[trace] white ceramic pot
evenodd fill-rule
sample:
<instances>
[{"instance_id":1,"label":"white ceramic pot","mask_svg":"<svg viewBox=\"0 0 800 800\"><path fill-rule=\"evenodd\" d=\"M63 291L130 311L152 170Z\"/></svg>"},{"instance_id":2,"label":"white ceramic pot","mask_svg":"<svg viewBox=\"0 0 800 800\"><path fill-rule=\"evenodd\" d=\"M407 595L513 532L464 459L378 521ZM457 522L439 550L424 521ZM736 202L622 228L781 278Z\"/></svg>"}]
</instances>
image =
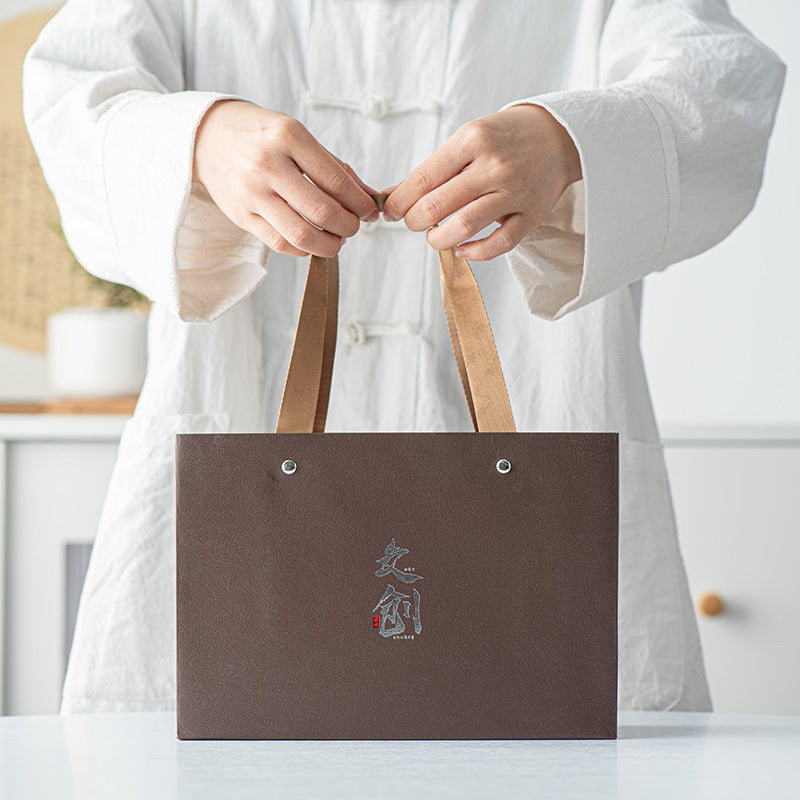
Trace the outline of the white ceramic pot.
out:
<instances>
[{"instance_id":1,"label":"white ceramic pot","mask_svg":"<svg viewBox=\"0 0 800 800\"><path fill-rule=\"evenodd\" d=\"M81 307L52 314L47 320L47 366L52 391L58 397L105 397L137 395L142 387L146 370L147 328L147 313L123 308Z\"/></svg>"}]
</instances>

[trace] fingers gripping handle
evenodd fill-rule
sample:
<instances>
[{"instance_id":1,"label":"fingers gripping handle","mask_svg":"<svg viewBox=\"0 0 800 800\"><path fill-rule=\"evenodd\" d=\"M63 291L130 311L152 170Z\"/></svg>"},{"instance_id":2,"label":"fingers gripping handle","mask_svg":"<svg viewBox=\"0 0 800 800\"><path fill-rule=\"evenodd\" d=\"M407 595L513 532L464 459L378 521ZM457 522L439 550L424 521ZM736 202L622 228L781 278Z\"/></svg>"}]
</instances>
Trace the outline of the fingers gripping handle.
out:
<instances>
[{"instance_id":1,"label":"fingers gripping handle","mask_svg":"<svg viewBox=\"0 0 800 800\"><path fill-rule=\"evenodd\" d=\"M474 275L467 261L451 250L439 251L440 281L443 304L455 358L475 431L482 432L512 432L516 430L507 390L485 307ZM339 273L338 257L328 259L311 256L295 340L275 432L323 432L325 428L337 334Z\"/></svg>"}]
</instances>

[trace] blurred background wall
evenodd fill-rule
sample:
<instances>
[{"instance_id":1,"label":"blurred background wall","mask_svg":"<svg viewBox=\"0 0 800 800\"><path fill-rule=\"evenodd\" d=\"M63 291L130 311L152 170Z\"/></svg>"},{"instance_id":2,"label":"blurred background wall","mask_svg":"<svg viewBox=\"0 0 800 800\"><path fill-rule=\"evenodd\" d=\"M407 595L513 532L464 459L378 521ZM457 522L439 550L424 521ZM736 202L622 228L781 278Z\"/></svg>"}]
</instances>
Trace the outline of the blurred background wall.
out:
<instances>
[{"instance_id":1,"label":"blurred background wall","mask_svg":"<svg viewBox=\"0 0 800 800\"><path fill-rule=\"evenodd\" d=\"M769 152L763 187L753 212L728 238L708 252L648 277L645 281L642 342L657 417L665 424L726 424L775 425L800 423L800 314L797 307L800 294L800 259L793 232L800 215L798 142L800 138L800 61L797 50L800 27L800 4L791 0L731 0L729 5L742 22L782 57L789 70Z\"/></svg>"}]
</instances>

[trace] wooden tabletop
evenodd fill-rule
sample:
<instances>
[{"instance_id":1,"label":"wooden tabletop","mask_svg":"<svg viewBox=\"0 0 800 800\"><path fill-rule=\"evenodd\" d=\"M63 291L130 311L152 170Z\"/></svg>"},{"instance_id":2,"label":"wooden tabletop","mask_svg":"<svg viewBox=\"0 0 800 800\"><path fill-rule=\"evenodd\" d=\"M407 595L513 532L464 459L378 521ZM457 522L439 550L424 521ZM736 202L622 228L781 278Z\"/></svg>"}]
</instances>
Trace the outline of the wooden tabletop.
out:
<instances>
[{"instance_id":1,"label":"wooden tabletop","mask_svg":"<svg viewBox=\"0 0 800 800\"><path fill-rule=\"evenodd\" d=\"M0 413L19 414L122 414L131 415L133 412L139 396L125 396L123 397L93 398L53 398L27 402L0 402Z\"/></svg>"}]
</instances>

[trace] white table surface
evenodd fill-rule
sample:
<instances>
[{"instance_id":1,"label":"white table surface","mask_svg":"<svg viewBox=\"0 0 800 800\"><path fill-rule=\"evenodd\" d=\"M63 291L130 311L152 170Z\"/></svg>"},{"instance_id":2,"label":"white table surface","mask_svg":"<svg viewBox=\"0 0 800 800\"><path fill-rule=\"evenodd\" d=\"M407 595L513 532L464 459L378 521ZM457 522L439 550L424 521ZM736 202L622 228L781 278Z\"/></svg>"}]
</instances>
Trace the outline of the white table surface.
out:
<instances>
[{"instance_id":1,"label":"white table surface","mask_svg":"<svg viewBox=\"0 0 800 800\"><path fill-rule=\"evenodd\" d=\"M800 798L800 717L726 715L667 712L620 712L617 741L439 741L433 742L325 741L177 741L174 712L4 717L0 718L0 796L3 800L75 798L158 800L162 798L315 798L382 799L455 798L620 798L687 800L691 798Z\"/></svg>"}]
</instances>

